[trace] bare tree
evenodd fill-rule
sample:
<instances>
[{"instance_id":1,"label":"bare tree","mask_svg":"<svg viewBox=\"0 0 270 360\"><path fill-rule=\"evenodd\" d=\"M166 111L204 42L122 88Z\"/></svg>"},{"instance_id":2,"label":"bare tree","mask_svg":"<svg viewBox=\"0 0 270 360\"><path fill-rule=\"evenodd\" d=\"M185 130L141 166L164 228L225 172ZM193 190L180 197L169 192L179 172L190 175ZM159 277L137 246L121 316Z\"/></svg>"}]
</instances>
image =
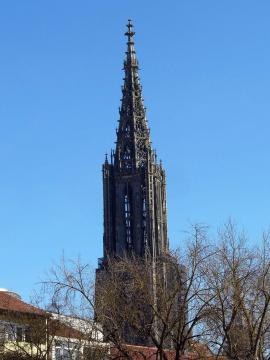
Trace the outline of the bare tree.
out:
<instances>
[{"instance_id":1,"label":"bare tree","mask_svg":"<svg viewBox=\"0 0 270 360\"><path fill-rule=\"evenodd\" d=\"M209 309L209 313L205 320L207 331L211 334L208 338L209 342L214 350L218 354L225 354L228 359L241 360L265 360L270 358L270 347L269 338L270 320L269 316L270 306L270 272L270 255L268 241L268 235L264 235L262 248L250 248L247 241L245 234L238 231L236 226L230 221L225 225L223 230L219 232L219 239L216 250L216 255L210 259L207 267L206 280L212 296L212 300Z\"/></svg>"},{"instance_id":2,"label":"bare tree","mask_svg":"<svg viewBox=\"0 0 270 360\"><path fill-rule=\"evenodd\" d=\"M214 255L213 247L209 244L207 233L207 227L200 225L195 225L191 227L191 231L187 240L187 245L182 254L173 256L171 263L174 269L172 273L175 279L171 282L173 285L172 292L164 289L167 297L166 302L170 303L171 295L176 296L180 295L180 299L176 302L177 308L173 310L171 319L169 323L170 330L169 334L175 353L175 360L179 360L186 350L191 348L194 353L196 350L196 344L202 341L205 329L202 325L205 317L208 316L208 311L213 295L210 293L207 282L205 280L205 272L208 262ZM203 356L202 345L200 345L200 354Z\"/></svg>"},{"instance_id":3,"label":"bare tree","mask_svg":"<svg viewBox=\"0 0 270 360\"><path fill-rule=\"evenodd\" d=\"M152 257L137 258L131 254L115 259L108 259L105 271L99 272L95 283L94 275L89 266L83 264L79 261L73 262L62 261L60 265L53 268L50 277L46 283L53 292L52 301L59 311L84 320L92 325L95 318L101 325L104 338L117 350L112 353L110 358L118 358L133 359L135 354L143 359L153 358L153 351L150 356L143 348L126 346L129 338L132 344L147 344L155 347L156 359L172 359L172 352L175 360L180 359L181 355L202 338L204 329L201 322L209 309L212 294L207 287L205 280L205 269L210 257L213 256L212 248L207 242L207 236L204 226L194 226L188 240L185 249L171 253L153 261Z\"/></svg>"},{"instance_id":4,"label":"bare tree","mask_svg":"<svg viewBox=\"0 0 270 360\"><path fill-rule=\"evenodd\" d=\"M47 281L43 282L45 292L51 303L50 310L60 315L69 315L69 319L76 319L81 322L82 326L81 331L83 335L82 339L85 349L83 359L105 359L109 358L116 359L121 358L132 359L132 352L126 348L120 335L120 328L122 327L121 316L113 318L115 322L110 328L110 334L105 325L102 328L96 319L99 315L98 309L101 309L100 305L95 298L95 274L88 264L83 264L79 259L75 261L71 260L67 261L63 258L60 264L55 265L51 270ZM110 281L106 289L107 294L103 296L102 310L105 306L109 306L112 314L114 310L114 301L117 301L116 292L117 294L117 281L111 277ZM108 344L104 340L105 337L116 350L110 355ZM110 304L107 300L110 299Z\"/></svg>"},{"instance_id":5,"label":"bare tree","mask_svg":"<svg viewBox=\"0 0 270 360\"><path fill-rule=\"evenodd\" d=\"M212 248L207 242L207 235L205 227L196 225L192 227L192 231L189 235L186 248L164 256L153 263L152 259L147 257L143 260L127 257L118 260L110 267L110 271L115 271L116 267L118 273L129 274L129 282L125 281L124 296L118 297L123 291L123 282L119 281L119 274L112 277L116 279L115 283L101 281L105 296L101 298L101 303L106 305L101 312L101 316L108 316L105 308L111 308L110 304L111 298L121 301L126 300L122 305L116 303L114 313L109 312L111 317L109 323L110 325L115 317L119 322L119 308L125 309L130 308L123 313L129 315L121 318L122 325L113 327L121 330L126 327L122 326L127 322L137 336L146 339L157 348L156 355L157 359L172 359L172 352L168 352L168 348L173 350L173 357L177 360L191 347L201 339L204 331L202 320L207 314L212 297L205 281L205 271L208 260L213 254ZM109 305L104 299L108 293L107 288L108 286L117 292L112 297L108 297ZM154 279L150 278L149 274L154 274Z\"/></svg>"}]
</instances>

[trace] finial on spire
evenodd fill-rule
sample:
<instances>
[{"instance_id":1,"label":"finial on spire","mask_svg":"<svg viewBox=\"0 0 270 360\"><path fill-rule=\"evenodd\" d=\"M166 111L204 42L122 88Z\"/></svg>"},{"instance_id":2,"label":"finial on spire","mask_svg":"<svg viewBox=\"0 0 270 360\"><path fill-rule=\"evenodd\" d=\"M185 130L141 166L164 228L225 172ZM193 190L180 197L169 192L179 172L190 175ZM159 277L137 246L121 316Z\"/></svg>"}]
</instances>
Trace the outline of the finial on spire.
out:
<instances>
[{"instance_id":1,"label":"finial on spire","mask_svg":"<svg viewBox=\"0 0 270 360\"><path fill-rule=\"evenodd\" d=\"M127 25L126 25L128 29L125 35L128 39L127 46L127 50L126 55L127 53L126 63L130 65L131 65L131 67L139 69L138 68L138 62L136 58L136 54L134 46L134 40L133 35L134 37L135 33L133 30L133 25L131 20L129 18L128 23Z\"/></svg>"},{"instance_id":2,"label":"finial on spire","mask_svg":"<svg viewBox=\"0 0 270 360\"><path fill-rule=\"evenodd\" d=\"M126 25L128 29L128 31L124 34L128 37L128 41L129 43L134 39L132 39L135 34L136 33L132 30L133 26L132 21L131 19L128 19L128 24Z\"/></svg>"}]
</instances>

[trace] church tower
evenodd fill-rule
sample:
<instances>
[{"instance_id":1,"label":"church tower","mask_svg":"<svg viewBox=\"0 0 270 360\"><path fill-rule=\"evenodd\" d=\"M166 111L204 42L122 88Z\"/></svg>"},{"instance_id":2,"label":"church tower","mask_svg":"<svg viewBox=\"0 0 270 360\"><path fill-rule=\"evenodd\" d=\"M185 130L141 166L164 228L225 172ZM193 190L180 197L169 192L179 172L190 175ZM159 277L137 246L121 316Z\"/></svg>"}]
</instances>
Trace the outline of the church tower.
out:
<instances>
[{"instance_id":1,"label":"church tower","mask_svg":"<svg viewBox=\"0 0 270 360\"><path fill-rule=\"evenodd\" d=\"M121 106L119 111L120 117L117 133L116 149L111 152L110 162L106 156L103 166L104 225L104 238L103 242L104 256L100 261L101 268L108 257L121 256L129 253L142 257L146 252L155 259L168 251L166 200L166 187L165 172L161 163L157 163L157 156L151 145L150 134L146 118L146 110L144 106L142 95L142 88L139 77L139 67L134 45L134 36L133 25L129 19L127 27L127 49L124 64L124 83L122 87L122 93Z\"/></svg>"}]
</instances>

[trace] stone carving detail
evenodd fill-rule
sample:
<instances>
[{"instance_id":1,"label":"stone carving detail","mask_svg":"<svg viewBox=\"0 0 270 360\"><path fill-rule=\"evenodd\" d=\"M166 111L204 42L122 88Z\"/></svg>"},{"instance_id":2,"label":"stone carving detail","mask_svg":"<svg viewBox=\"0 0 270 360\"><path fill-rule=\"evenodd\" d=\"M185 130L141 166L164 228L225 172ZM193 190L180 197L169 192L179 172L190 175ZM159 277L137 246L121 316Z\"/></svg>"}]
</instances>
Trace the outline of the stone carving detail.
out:
<instances>
[{"instance_id":1,"label":"stone carving detail","mask_svg":"<svg viewBox=\"0 0 270 360\"><path fill-rule=\"evenodd\" d=\"M131 173L145 167L147 162L147 154L150 149L149 132L147 126L145 110L142 97L142 88L140 84L138 72L138 64L135 51L133 38L134 32L131 31L132 26L130 24L129 31L126 35L128 36L128 47L127 56L124 65L125 76L124 79L124 84L122 88L122 102L120 112L120 120L119 129L117 133L116 160L116 166L120 172Z\"/></svg>"},{"instance_id":2,"label":"stone carving detail","mask_svg":"<svg viewBox=\"0 0 270 360\"><path fill-rule=\"evenodd\" d=\"M151 149L150 133L148 128L142 94L142 88L140 84L138 72L138 64L134 47L132 26L129 22L127 35L128 39L126 57L124 64L125 75L121 101L119 126L117 132L116 148L111 157L111 164L106 160L103 169L104 193L104 257L115 254L120 256L124 252L133 252L141 256L146 251L154 256L158 256L158 249L162 249L163 239L167 239L166 208L165 190L160 194L160 188L156 188L158 183L165 189L165 181L162 177L163 172L162 166L157 164L155 152ZM162 220L165 225L159 229L158 227L161 221L160 214L163 216Z\"/></svg>"},{"instance_id":3,"label":"stone carving detail","mask_svg":"<svg viewBox=\"0 0 270 360\"><path fill-rule=\"evenodd\" d=\"M126 57L124 64L125 77L122 92L121 106L119 111L120 117L117 133L116 149L111 154L111 162L106 157L103 166L104 225L104 250L103 257L99 262L98 274L106 269L109 258L120 258L124 255L134 255L144 259L146 255L152 258L153 265L157 258L161 258L168 251L167 229L165 173L161 164L157 164L157 157L151 147L150 134L147 124L142 95L142 88L140 84L138 72L138 63L135 52L132 25L129 20L127 35L128 39ZM166 269L163 267L158 270L163 272L165 279ZM153 294L157 294L153 282ZM154 279L154 266L151 278ZM145 338L142 343L148 343Z\"/></svg>"}]
</instances>

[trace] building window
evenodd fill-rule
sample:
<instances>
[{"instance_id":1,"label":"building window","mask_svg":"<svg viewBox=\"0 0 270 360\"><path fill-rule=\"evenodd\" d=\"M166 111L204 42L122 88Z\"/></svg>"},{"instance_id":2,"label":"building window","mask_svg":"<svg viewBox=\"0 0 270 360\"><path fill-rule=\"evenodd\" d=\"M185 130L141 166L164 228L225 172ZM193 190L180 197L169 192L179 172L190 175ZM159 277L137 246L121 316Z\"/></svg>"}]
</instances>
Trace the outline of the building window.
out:
<instances>
[{"instance_id":1,"label":"building window","mask_svg":"<svg viewBox=\"0 0 270 360\"><path fill-rule=\"evenodd\" d=\"M147 231L147 212L146 199L144 195L143 200L142 218L142 224L143 236L143 240L144 248L147 248L148 244Z\"/></svg>"},{"instance_id":2,"label":"building window","mask_svg":"<svg viewBox=\"0 0 270 360\"><path fill-rule=\"evenodd\" d=\"M1 351L1 346L3 346L5 342L6 333L5 328L6 327L2 324L0 324L0 349Z\"/></svg>"},{"instance_id":3,"label":"building window","mask_svg":"<svg viewBox=\"0 0 270 360\"><path fill-rule=\"evenodd\" d=\"M25 341L30 343L31 342L32 342L31 332L29 327L26 327L25 330Z\"/></svg>"},{"instance_id":4,"label":"building window","mask_svg":"<svg viewBox=\"0 0 270 360\"><path fill-rule=\"evenodd\" d=\"M5 322L7 321L0 321L0 345L6 342L22 342L27 341L26 339L26 335L27 327L20 324Z\"/></svg>"},{"instance_id":5,"label":"building window","mask_svg":"<svg viewBox=\"0 0 270 360\"><path fill-rule=\"evenodd\" d=\"M16 341L16 325L8 324L6 327L6 337L7 341Z\"/></svg>"},{"instance_id":6,"label":"building window","mask_svg":"<svg viewBox=\"0 0 270 360\"><path fill-rule=\"evenodd\" d=\"M23 337L23 328L21 327L17 327L16 330L16 340L20 342L22 342L24 340Z\"/></svg>"},{"instance_id":7,"label":"building window","mask_svg":"<svg viewBox=\"0 0 270 360\"><path fill-rule=\"evenodd\" d=\"M132 166L131 151L127 144L124 149L123 160L124 168L127 170L131 169Z\"/></svg>"},{"instance_id":8,"label":"building window","mask_svg":"<svg viewBox=\"0 0 270 360\"><path fill-rule=\"evenodd\" d=\"M125 128L125 136L128 138L130 138L130 133L131 133L130 129L130 125L128 123Z\"/></svg>"},{"instance_id":9,"label":"building window","mask_svg":"<svg viewBox=\"0 0 270 360\"><path fill-rule=\"evenodd\" d=\"M131 211L130 196L130 192L127 184L127 187L124 199L124 203L125 219L125 224L126 238L127 248L129 251L132 247L131 227Z\"/></svg>"},{"instance_id":10,"label":"building window","mask_svg":"<svg viewBox=\"0 0 270 360\"><path fill-rule=\"evenodd\" d=\"M78 344L74 343L62 342L58 341L55 346L55 360L77 360L82 358L82 350L79 343Z\"/></svg>"}]
</instances>

